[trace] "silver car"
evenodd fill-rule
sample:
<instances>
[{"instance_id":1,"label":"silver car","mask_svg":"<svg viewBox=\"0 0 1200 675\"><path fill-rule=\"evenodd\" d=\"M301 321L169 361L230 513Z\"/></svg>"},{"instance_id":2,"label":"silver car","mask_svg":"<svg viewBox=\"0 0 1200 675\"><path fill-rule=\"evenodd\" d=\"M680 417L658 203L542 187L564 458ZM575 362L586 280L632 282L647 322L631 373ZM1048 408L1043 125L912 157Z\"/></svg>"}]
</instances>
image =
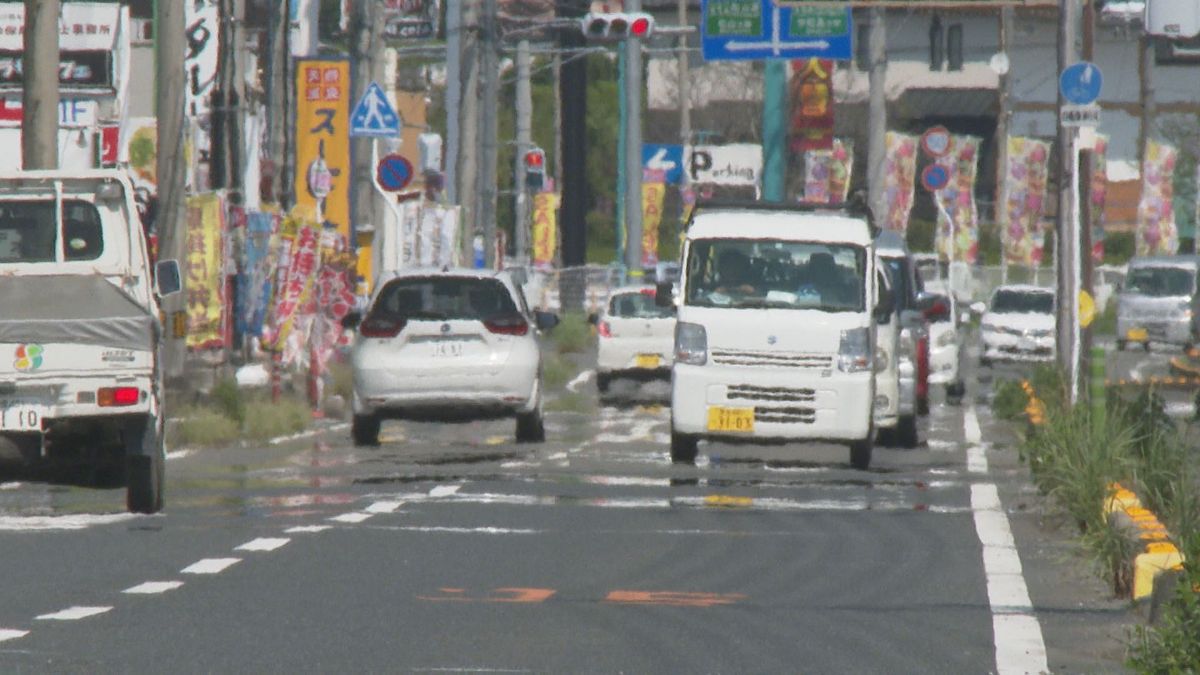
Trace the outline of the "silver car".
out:
<instances>
[{"instance_id":1,"label":"silver car","mask_svg":"<svg viewBox=\"0 0 1200 675\"><path fill-rule=\"evenodd\" d=\"M1200 255L1135 258L1131 260L1124 283L1117 297L1117 347L1122 350L1130 343L1139 343L1147 350L1151 341L1186 346L1197 344L1200 333L1200 291L1197 286L1197 275L1200 270Z\"/></svg>"}]
</instances>

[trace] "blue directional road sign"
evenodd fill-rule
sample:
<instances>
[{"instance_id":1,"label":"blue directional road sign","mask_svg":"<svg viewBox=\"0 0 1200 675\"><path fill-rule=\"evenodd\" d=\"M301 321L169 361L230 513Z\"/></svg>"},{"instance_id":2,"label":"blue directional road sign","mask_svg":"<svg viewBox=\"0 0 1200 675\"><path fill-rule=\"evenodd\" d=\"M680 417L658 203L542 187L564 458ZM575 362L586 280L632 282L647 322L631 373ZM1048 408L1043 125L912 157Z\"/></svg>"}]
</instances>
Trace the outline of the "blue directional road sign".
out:
<instances>
[{"instance_id":1,"label":"blue directional road sign","mask_svg":"<svg viewBox=\"0 0 1200 675\"><path fill-rule=\"evenodd\" d=\"M403 189L409 185L413 177L414 171L411 161L398 154L389 154L381 159L377 167L376 177L380 186L384 191L395 192Z\"/></svg>"},{"instance_id":2,"label":"blue directional road sign","mask_svg":"<svg viewBox=\"0 0 1200 675\"><path fill-rule=\"evenodd\" d=\"M677 184L681 182L683 174L683 146L676 144L658 144L648 143L642 145L642 165L644 170L655 171L663 171L666 183Z\"/></svg>"},{"instance_id":3,"label":"blue directional road sign","mask_svg":"<svg viewBox=\"0 0 1200 675\"><path fill-rule=\"evenodd\" d=\"M852 11L847 8L805 7L779 7L771 0L702 0L702 37L703 55L706 60L742 60L819 58L847 60L852 57Z\"/></svg>"},{"instance_id":4,"label":"blue directional road sign","mask_svg":"<svg viewBox=\"0 0 1200 675\"><path fill-rule=\"evenodd\" d=\"M1103 82L1102 71L1094 63L1086 62L1080 62L1067 67L1060 76L1060 91L1068 103L1078 105L1088 105L1094 103L1099 97Z\"/></svg>"},{"instance_id":5,"label":"blue directional road sign","mask_svg":"<svg viewBox=\"0 0 1200 675\"><path fill-rule=\"evenodd\" d=\"M387 98L382 88L376 83L372 81L352 112L350 118L350 137L394 137L400 134L401 119Z\"/></svg>"}]
</instances>

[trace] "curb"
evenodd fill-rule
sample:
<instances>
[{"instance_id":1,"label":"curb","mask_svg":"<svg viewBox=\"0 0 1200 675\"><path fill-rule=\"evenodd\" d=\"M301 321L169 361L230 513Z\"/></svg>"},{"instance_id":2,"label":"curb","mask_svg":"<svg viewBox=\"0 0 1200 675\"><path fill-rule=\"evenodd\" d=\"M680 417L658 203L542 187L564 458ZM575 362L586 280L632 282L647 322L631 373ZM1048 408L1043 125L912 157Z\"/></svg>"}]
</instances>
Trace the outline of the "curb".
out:
<instances>
[{"instance_id":1,"label":"curb","mask_svg":"<svg viewBox=\"0 0 1200 675\"><path fill-rule=\"evenodd\" d=\"M1158 588L1169 587L1183 569L1184 557L1175 544L1170 541L1167 529L1154 513L1144 507L1136 494L1118 483L1113 483L1103 508L1103 512L1110 525L1127 536L1136 552L1127 564L1132 578L1130 597L1136 602L1152 597L1151 620L1157 615L1158 600L1163 594Z\"/></svg>"}]
</instances>

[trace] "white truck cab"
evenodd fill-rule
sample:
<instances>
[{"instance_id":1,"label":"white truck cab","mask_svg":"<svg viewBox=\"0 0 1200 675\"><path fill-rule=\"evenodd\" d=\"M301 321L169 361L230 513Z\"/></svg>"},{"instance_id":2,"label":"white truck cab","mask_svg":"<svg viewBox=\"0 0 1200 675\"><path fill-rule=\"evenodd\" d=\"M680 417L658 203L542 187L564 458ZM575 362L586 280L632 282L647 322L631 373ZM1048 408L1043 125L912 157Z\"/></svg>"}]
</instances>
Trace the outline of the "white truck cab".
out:
<instances>
[{"instance_id":1,"label":"white truck cab","mask_svg":"<svg viewBox=\"0 0 1200 675\"><path fill-rule=\"evenodd\" d=\"M866 218L830 208L752 202L698 207L685 236L672 381L671 457L674 462L694 462L700 439L726 439L744 441L822 441L848 444L853 467L868 468L875 436L877 319L891 316L890 294L880 288L871 229ZM659 287L660 299L670 298L669 288Z\"/></svg>"},{"instance_id":2,"label":"white truck cab","mask_svg":"<svg viewBox=\"0 0 1200 675\"><path fill-rule=\"evenodd\" d=\"M161 330L155 280L131 185L124 172L99 170L73 171L27 171L0 175L0 440L27 462L65 462L89 464L103 477L109 468L124 472L129 510L152 513L161 509L164 466L162 387L159 353ZM176 261L161 262L157 291L165 295L179 290L180 280Z\"/></svg>"}]
</instances>

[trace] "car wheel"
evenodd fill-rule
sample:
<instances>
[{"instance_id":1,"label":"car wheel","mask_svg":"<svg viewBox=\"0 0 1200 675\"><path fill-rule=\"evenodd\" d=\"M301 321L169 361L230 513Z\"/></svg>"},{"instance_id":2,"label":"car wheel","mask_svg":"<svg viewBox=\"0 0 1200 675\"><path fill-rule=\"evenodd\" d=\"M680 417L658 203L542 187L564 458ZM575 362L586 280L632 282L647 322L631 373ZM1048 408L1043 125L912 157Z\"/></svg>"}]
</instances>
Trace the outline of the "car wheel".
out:
<instances>
[{"instance_id":1,"label":"car wheel","mask_svg":"<svg viewBox=\"0 0 1200 675\"><path fill-rule=\"evenodd\" d=\"M515 438L518 443L540 443L545 441L545 433L542 412L540 406L533 411L517 415Z\"/></svg>"},{"instance_id":2,"label":"car wheel","mask_svg":"<svg viewBox=\"0 0 1200 675\"><path fill-rule=\"evenodd\" d=\"M852 442L850 446L850 463L853 468L859 470L867 470L870 465L873 447L872 439L869 438L859 441Z\"/></svg>"},{"instance_id":3,"label":"car wheel","mask_svg":"<svg viewBox=\"0 0 1200 675\"><path fill-rule=\"evenodd\" d=\"M694 464L698 453L698 437L678 433L672 430L671 434L670 449L670 453L672 462L678 464Z\"/></svg>"},{"instance_id":4,"label":"car wheel","mask_svg":"<svg viewBox=\"0 0 1200 675\"><path fill-rule=\"evenodd\" d=\"M126 430L126 466L127 508L130 512L149 514L159 512L163 506L163 488L165 480L165 447L155 416L147 416L129 424Z\"/></svg>"},{"instance_id":5,"label":"car wheel","mask_svg":"<svg viewBox=\"0 0 1200 675\"><path fill-rule=\"evenodd\" d=\"M611 375L605 374L597 373L596 377L596 381L598 392L603 395L608 393L611 382Z\"/></svg>"},{"instance_id":6,"label":"car wheel","mask_svg":"<svg viewBox=\"0 0 1200 675\"><path fill-rule=\"evenodd\" d=\"M884 447L892 447L895 443L895 428L882 428L877 430L876 443Z\"/></svg>"},{"instance_id":7,"label":"car wheel","mask_svg":"<svg viewBox=\"0 0 1200 675\"><path fill-rule=\"evenodd\" d=\"M915 448L918 444L918 428L916 416L907 415L900 417L895 431L896 441L899 446L908 449Z\"/></svg>"},{"instance_id":8,"label":"car wheel","mask_svg":"<svg viewBox=\"0 0 1200 675\"><path fill-rule=\"evenodd\" d=\"M379 437L381 426L381 419L376 415L361 415L355 414L352 419L351 434L353 439L354 445L359 447L379 445Z\"/></svg>"}]
</instances>

